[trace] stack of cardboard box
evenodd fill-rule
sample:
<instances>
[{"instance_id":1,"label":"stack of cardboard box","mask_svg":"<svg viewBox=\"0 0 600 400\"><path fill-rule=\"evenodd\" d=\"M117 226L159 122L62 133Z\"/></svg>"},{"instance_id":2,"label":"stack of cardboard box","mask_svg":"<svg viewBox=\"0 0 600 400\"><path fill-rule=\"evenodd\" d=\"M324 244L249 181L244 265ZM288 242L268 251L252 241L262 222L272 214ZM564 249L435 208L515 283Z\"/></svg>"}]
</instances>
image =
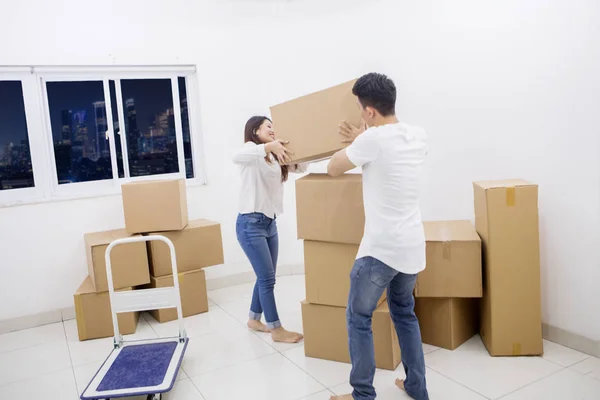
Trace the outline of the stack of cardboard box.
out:
<instances>
[{"instance_id":1,"label":"stack of cardboard box","mask_svg":"<svg viewBox=\"0 0 600 400\"><path fill-rule=\"evenodd\" d=\"M424 222L426 241L426 269L418 275L415 290L415 309L421 329L423 343L453 350L478 333L479 300L482 296L482 272L481 241L470 221L439 221L437 222Z\"/></svg>"},{"instance_id":2,"label":"stack of cardboard box","mask_svg":"<svg viewBox=\"0 0 600 400\"><path fill-rule=\"evenodd\" d=\"M214 222L202 220L188 222L185 180L146 181L122 185L123 205L126 229L122 230L85 234L89 276L74 295L77 322L80 340L108 337L113 334L105 260L105 251L108 244L116 239L140 235L156 234L168 237L175 246L183 316L189 316L208 311L208 302L205 276L203 268L224 263L220 225ZM115 247L111 254L114 290L133 290L137 288L173 286L173 279L169 248L164 242L129 243ZM125 313L118 316L120 331L124 334L135 333L139 315L135 313ZM175 308L150 312L159 323L177 319Z\"/></svg>"},{"instance_id":3,"label":"stack of cardboard box","mask_svg":"<svg viewBox=\"0 0 600 400\"><path fill-rule=\"evenodd\" d=\"M364 230L364 213L362 193L362 175L350 174L335 178L320 174L312 174L296 181L298 237L304 240L306 299L302 304L305 356L343 362L350 362L345 314L350 284L350 275ZM384 294L373 316L373 337L375 345L376 367L393 370L400 364L400 348Z\"/></svg>"}]
</instances>

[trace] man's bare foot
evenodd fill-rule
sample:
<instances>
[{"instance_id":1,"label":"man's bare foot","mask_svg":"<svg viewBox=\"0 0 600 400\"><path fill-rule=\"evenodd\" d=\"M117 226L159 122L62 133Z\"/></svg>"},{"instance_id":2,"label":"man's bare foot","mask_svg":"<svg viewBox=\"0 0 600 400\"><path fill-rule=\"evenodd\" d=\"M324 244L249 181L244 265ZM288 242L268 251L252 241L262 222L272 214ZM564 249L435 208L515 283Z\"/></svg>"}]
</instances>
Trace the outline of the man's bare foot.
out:
<instances>
[{"instance_id":1,"label":"man's bare foot","mask_svg":"<svg viewBox=\"0 0 600 400\"><path fill-rule=\"evenodd\" d=\"M401 389L403 391L405 391L404 382L404 380L398 379L396 379L395 383L397 387Z\"/></svg>"},{"instance_id":2,"label":"man's bare foot","mask_svg":"<svg viewBox=\"0 0 600 400\"><path fill-rule=\"evenodd\" d=\"M352 394L346 394L348 395L336 396L332 396L331 395L330 400L353 400L353 398Z\"/></svg>"},{"instance_id":3,"label":"man's bare foot","mask_svg":"<svg viewBox=\"0 0 600 400\"><path fill-rule=\"evenodd\" d=\"M270 332L269 328L264 324L260 321L254 320L249 320L247 324L248 328L254 331L261 332Z\"/></svg>"},{"instance_id":4,"label":"man's bare foot","mask_svg":"<svg viewBox=\"0 0 600 400\"><path fill-rule=\"evenodd\" d=\"M299 333L291 332L287 331L282 327L280 327L271 331L271 335L274 342L291 343L297 343L303 339L303 335Z\"/></svg>"}]
</instances>

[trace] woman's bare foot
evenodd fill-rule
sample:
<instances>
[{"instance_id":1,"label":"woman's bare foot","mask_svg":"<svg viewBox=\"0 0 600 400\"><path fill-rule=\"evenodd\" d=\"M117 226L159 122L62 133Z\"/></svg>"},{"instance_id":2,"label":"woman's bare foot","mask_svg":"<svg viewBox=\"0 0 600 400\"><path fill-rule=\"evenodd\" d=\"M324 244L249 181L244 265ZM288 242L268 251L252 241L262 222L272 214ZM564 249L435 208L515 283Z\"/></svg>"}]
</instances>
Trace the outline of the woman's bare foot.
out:
<instances>
[{"instance_id":1,"label":"woman's bare foot","mask_svg":"<svg viewBox=\"0 0 600 400\"><path fill-rule=\"evenodd\" d=\"M336 396L332 396L331 395L330 400L353 400L353 398L352 394L346 394L348 395Z\"/></svg>"},{"instance_id":2,"label":"woman's bare foot","mask_svg":"<svg viewBox=\"0 0 600 400\"><path fill-rule=\"evenodd\" d=\"M271 335L274 342L291 343L297 343L303 339L303 335L299 333L291 332L287 331L282 327L280 327L271 331Z\"/></svg>"},{"instance_id":3,"label":"woman's bare foot","mask_svg":"<svg viewBox=\"0 0 600 400\"><path fill-rule=\"evenodd\" d=\"M269 328L264 324L261 321L253 320L252 319L248 321L247 326L250 329L254 331L261 332L270 332Z\"/></svg>"}]
</instances>

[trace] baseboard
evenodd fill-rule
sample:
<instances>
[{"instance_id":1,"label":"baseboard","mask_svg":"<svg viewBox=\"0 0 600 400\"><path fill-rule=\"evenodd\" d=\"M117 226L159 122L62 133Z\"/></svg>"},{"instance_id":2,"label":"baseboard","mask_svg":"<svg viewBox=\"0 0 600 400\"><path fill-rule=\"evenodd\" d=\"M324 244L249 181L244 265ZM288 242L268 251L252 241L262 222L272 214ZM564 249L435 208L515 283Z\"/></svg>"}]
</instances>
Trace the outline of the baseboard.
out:
<instances>
[{"instance_id":1,"label":"baseboard","mask_svg":"<svg viewBox=\"0 0 600 400\"><path fill-rule=\"evenodd\" d=\"M53 310L33 315L24 316L0 321L0 334L17 331L69 320L75 319L75 311L73 306L65 308ZM207 290L213 290L253 282L257 279L253 271L240 273L222 277L207 279ZM304 265L290 265L288 266L278 266L277 276L299 275L304 273Z\"/></svg>"},{"instance_id":2,"label":"baseboard","mask_svg":"<svg viewBox=\"0 0 600 400\"><path fill-rule=\"evenodd\" d=\"M600 341L596 341L575 333L547 324L542 324L543 338L547 340L592 356L600 357Z\"/></svg>"}]
</instances>

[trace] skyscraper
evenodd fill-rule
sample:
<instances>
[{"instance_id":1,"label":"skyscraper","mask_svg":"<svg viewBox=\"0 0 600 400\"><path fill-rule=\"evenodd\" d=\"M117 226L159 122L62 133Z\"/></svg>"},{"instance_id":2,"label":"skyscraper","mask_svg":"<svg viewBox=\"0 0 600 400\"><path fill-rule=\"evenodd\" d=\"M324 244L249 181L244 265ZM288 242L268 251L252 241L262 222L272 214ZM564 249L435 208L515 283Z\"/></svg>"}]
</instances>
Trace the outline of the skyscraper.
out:
<instances>
[{"instance_id":1,"label":"skyscraper","mask_svg":"<svg viewBox=\"0 0 600 400\"><path fill-rule=\"evenodd\" d=\"M62 110L61 114L62 130L62 135L61 139L63 144L71 144L72 140L73 140L72 135L72 112L69 110Z\"/></svg>"},{"instance_id":2,"label":"skyscraper","mask_svg":"<svg viewBox=\"0 0 600 400\"><path fill-rule=\"evenodd\" d=\"M95 150L97 157L110 157L110 151L109 142L106 137L106 133L108 129L105 102L103 101L93 102L94 111L95 133L94 131L95 143Z\"/></svg>"}]
</instances>

